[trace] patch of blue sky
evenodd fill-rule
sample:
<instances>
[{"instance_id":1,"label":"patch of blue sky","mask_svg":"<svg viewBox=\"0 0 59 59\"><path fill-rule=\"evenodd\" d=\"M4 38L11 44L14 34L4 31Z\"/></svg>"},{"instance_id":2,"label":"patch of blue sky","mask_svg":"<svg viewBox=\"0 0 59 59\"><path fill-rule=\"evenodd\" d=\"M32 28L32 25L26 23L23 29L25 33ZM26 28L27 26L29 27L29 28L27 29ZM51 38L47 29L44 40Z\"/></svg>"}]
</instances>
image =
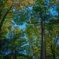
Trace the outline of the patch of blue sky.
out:
<instances>
[{"instance_id":1,"label":"patch of blue sky","mask_svg":"<svg viewBox=\"0 0 59 59\"><path fill-rule=\"evenodd\" d=\"M50 14L51 12L52 16L58 16L58 12L56 11L56 7L51 7L50 10Z\"/></svg>"},{"instance_id":2,"label":"patch of blue sky","mask_svg":"<svg viewBox=\"0 0 59 59\"><path fill-rule=\"evenodd\" d=\"M21 51L19 51L19 53L27 55L27 51L25 50Z\"/></svg>"},{"instance_id":3,"label":"patch of blue sky","mask_svg":"<svg viewBox=\"0 0 59 59\"><path fill-rule=\"evenodd\" d=\"M31 10L33 9L33 6L31 6L27 7Z\"/></svg>"},{"instance_id":4,"label":"patch of blue sky","mask_svg":"<svg viewBox=\"0 0 59 59\"><path fill-rule=\"evenodd\" d=\"M14 24L15 25L11 27L13 28L14 26L18 26L22 29L25 29L27 24L26 22L22 22L24 23L21 25L17 25L12 19L12 21Z\"/></svg>"},{"instance_id":5,"label":"patch of blue sky","mask_svg":"<svg viewBox=\"0 0 59 59\"><path fill-rule=\"evenodd\" d=\"M22 25L20 25L21 30L22 29L25 29L27 24L25 21Z\"/></svg>"}]
</instances>

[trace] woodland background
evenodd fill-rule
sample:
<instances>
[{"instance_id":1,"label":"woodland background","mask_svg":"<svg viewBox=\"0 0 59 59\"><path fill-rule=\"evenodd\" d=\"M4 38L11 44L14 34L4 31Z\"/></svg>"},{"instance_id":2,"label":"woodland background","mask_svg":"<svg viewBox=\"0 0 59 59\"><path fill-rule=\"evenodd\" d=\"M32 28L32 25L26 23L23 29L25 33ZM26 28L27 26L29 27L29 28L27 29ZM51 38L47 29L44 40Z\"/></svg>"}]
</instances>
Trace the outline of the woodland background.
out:
<instances>
[{"instance_id":1,"label":"woodland background","mask_svg":"<svg viewBox=\"0 0 59 59\"><path fill-rule=\"evenodd\" d=\"M0 59L59 59L59 0L0 0Z\"/></svg>"}]
</instances>

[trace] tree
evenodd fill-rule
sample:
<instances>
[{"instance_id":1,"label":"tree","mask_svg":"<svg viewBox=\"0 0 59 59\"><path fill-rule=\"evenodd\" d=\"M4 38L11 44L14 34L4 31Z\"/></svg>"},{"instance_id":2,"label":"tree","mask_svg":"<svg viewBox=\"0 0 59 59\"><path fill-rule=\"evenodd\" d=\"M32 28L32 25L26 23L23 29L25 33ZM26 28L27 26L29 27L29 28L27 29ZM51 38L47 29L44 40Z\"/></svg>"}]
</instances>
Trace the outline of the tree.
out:
<instances>
[{"instance_id":1,"label":"tree","mask_svg":"<svg viewBox=\"0 0 59 59\"><path fill-rule=\"evenodd\" d=\"M0 47L0 52L2 51L4 52L8 50L9 51L11 51L11 53L10 53L12 57L10 58L18 59L19 56L18 55L21 49L22 50L26 50L28 56L31 56L32 58L33 59L35 58L36 59L40 58L40 54L41 55L41 59L47 59L45 58L52 59L50 58L55 59L57 58L59 53L58 54L59 47L58 49L59 45L57 43L59 36L58 27L59 19L58 15L59 17L59 8L57 8L58 4L58 1L56 0L52 0L54 1L50 0L46 1L47 0L42 1L44 0L39 0L35 1L31 0L16 0L18 1L14 0L10 1L12 0L4 0L6 1L1 0L0 2L1 5L0 16L1 14L0 19L1 17L0 22L0 35L1 33L0 37L1 43L0 42L1 49ZM20 29L18 26L20 26L21 24L21 26L26 25L25 28L21 29L21 32ZM26 56L25 54L19 54L21 55ZM8 59L10 57L9 55ZM41 50L41 54L40 53ZM7 37L9 38L6 38ZM7 49L4 49L5 48Z\"/></svg>"}]
</instances>

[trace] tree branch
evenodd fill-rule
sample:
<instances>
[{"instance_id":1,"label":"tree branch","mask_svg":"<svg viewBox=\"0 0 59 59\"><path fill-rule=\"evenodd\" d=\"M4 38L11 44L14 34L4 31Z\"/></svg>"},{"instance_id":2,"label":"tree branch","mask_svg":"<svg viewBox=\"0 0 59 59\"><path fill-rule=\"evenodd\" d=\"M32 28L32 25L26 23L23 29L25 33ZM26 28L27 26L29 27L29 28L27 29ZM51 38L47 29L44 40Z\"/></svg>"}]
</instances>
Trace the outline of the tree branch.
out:
<instances>
[{"instance_id":1,"label":"tree branch","mask_svg":"<svg viewBox=\"0 0 59 59\"><path fill-rule=\"evenodd\" d=\"M7 11L3 17L0 24L0 32L1 30L1 29L6 17L10 10L11 10L12 6L7 10Z\"/></svg>"}]
</instances>

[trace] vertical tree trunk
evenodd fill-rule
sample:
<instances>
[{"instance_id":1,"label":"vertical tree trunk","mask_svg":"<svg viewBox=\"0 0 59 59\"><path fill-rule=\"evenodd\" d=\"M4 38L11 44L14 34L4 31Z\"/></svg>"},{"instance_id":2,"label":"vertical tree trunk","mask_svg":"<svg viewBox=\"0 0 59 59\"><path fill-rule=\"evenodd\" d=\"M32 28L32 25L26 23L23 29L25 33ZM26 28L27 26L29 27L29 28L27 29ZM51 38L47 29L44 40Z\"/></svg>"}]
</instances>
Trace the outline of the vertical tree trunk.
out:
<instances>
[{"instance_id":1,"label":"vertical tree trunk","mask_svg":"<svg viewBox=\"0 0 59 59\"><path fill-rule=\"evenodd\" d=\"M17 59L17 51L15 49L14 59Z\"/></svg>"},{"instance_id":2,"label":"vertical tree trunk","mask_svg":"<svg viewBox=\"0 0 59 59\"><path fill-rule=\"evenodd\" d=\"M51 41L50 39L51 43L50 47L53 59L56 59L55 51L57 39L56 37L54 41L53 41L53 37L52 33L50 33L51 37L51 39L50 37ZM53 45L52 41L53 42L55 43Z\"/></svg>"},{"instance_id":3,"label":"vertical tree trunk","mask_svg":"<svg viewBox=\"0 0 59 59\"><path fill-rule=\"evenodd\" d=\"M56 59L55 53L55 49L53 45L51 45L51 50L53 58L54 59Z\"/></svg>"},{"instance_id":4,"label":"vertical tree trunk","mask_svg":"<svg viewBox=\"0 0 59 59\"><path fill-rule=\"evenodd\" d=\"M51 45L51 50L53 58L54 59L56 59L55 51L57 39L57 37L54 41L54 45L52 42ZM52 38L51 40L53 41Z\"/></svg>"},{"instance_id":5,"label":"vertical tree trunk","mask_svg":"<svg viewBox=\"0 0 59 59\"><path fill-rule=\"evenodd\" d=\"M45 34L45 20L42 19L41 22L41 36L42 34L41 41L42 39L41 44L41 59L46 59L46 45Z\"/></svg>"}]
</instances>

